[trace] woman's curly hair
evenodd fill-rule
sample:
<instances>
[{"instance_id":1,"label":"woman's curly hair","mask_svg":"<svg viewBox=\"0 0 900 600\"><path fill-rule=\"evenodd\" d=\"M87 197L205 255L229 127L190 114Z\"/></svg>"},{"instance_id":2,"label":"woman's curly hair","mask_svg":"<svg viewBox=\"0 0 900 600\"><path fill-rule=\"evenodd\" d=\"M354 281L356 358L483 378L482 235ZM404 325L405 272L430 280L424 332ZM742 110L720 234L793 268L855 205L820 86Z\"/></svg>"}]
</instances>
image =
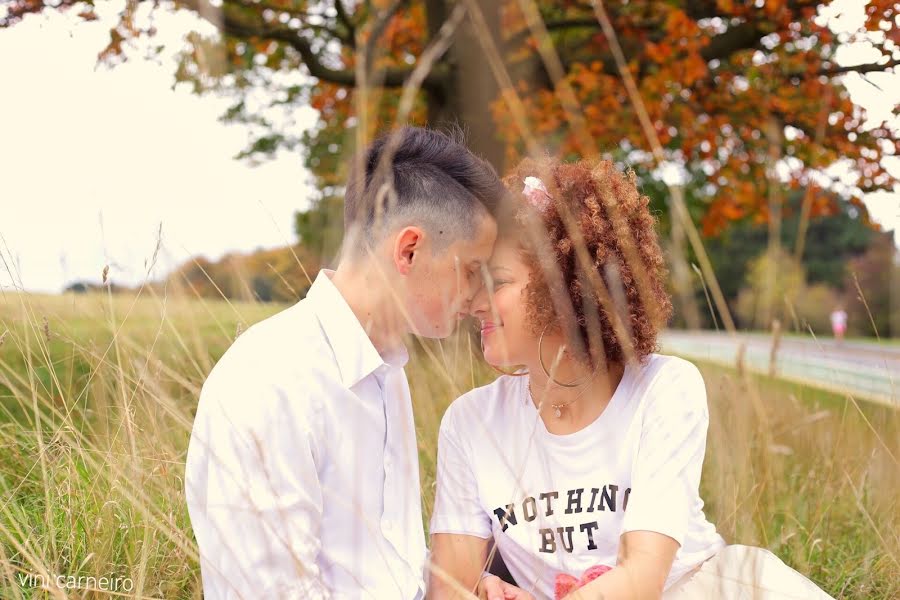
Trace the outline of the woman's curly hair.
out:
<instances>
[{"instance_id":1,"label":"woman's curly hair","mask_svg":"<svg viewBox=\"0 0 900 600\"><path fill-rule=\"evenodd\" d=\"M535 336L550 327L565 334L574 358L593 367L604 358L608 362L622 362L632 359L642 360L656 350L658 333L672 315L672 304L665 287L667 271L656 233L656 220L649 210L649 199L638 191L634 172L623 174L608 160L582 160L570 164L547 158L541 160L525 159L504 179L511 203L506 218L500 218L500 236L516 238L532 275L525 291L527 322ZM538 177L548 193L539 201L532 201L524 191L525 179Z\"/></svg>"}]
</instances>

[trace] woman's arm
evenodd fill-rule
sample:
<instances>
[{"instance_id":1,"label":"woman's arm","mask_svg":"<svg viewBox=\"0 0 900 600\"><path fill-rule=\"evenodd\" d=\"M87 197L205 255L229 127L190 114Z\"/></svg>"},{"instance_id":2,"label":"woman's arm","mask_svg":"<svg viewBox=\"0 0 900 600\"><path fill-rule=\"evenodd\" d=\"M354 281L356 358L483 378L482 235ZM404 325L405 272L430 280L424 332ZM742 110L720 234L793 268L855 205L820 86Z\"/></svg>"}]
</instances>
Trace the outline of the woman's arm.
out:
<instances>
[{"instance_id":1,"label":"woman's arm","mask_svg":"<svg viewBox=\"0 0 900 600\"><path fill-rule=\"evenodd\" d=\"M532 595L492 575L482 578L487 562L491 540L468 535L454 534L432 534L431 566L429 573L428 600L440 600L471 597L472 593L482 600L534 600Z\"/></svg>"},{"instance_id":2,"label":"woman's arm","mask_svg":"<svg viewBox=\"0 0 900 600\"><path fill-rule=\"evenodd\" d=\"M485 566L492 537L491 522L479 500L478 484L463 436L454 418L454 407L452 404L442 419L438 439L438 447L435 502L431 520L431 554L428 581L428 600L469 597L479 583Z\"/></svg>"},{"instance_id":3,"label":"woman's arm","mask_svg":"<svg viewBox=\"0 0 900 600\"><path fill-rule=\"evenodd\" d=\"M632 531L621 535L616 567L578 590L568 597L575 600L658 600L661 596L679 545L674 539L659 533L648 531Z\"/></svg>"},{"instance_id":4,"label":"woman's arm","mask_svg":"<svg viewBox=\"0 0 900 600\"><path fill-rule=\"evenodd\" d=\"M431 566L429 570L428 600L439 600L467 597L463 590L472 594L479 582L486 564L490 538L484 539L476 536L444 533L431 535Z\"/></svg>"},{"instance_id":5,"label":"woman's arm","mask_svg":"<svg viewBox=\"0 0 900 600\"><path fill-rule=\"evenodd\" d=\"M632 492L625 514L616 567L581 589L582 595L572 597L611 600L647 600L660 598L677 552L686 537L690 518L690 508L697 497L709 422L705 385L695 365L680 361L664 378L649 400L642 426L640 448L636 457L632 477Z\"/></svg>"}]
</instances>

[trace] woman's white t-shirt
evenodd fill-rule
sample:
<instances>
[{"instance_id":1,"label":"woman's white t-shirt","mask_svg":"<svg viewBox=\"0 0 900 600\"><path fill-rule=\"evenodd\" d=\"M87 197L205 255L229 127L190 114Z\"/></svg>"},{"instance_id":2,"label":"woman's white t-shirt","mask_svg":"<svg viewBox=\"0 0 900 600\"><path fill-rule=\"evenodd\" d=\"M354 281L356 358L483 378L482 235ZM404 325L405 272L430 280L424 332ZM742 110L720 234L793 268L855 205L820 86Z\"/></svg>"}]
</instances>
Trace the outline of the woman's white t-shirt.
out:
<instances>
[{"instance_id":1,"label":"woman's white t-shirt","mask_svg":"<svg viewBox=\"0 0 900 600\"><path fill-rule=\"evenodd\" d=\"M540 597L552 598L557 573L577 575L597 563L615 567L620 536L627 531L644 530L665 534L680 543L666 587L726 545L714 526L706 520L698 491L709 421L705 385L695 365L679 358L653 354L641 364L629 364L607 407L595 421L575 433L559 436L548 432L527 392L528 377L503 376L456 399L443 417L439 437L436 499L429 532L492 537L518 586Z\"/></svg>"}]
</instances>

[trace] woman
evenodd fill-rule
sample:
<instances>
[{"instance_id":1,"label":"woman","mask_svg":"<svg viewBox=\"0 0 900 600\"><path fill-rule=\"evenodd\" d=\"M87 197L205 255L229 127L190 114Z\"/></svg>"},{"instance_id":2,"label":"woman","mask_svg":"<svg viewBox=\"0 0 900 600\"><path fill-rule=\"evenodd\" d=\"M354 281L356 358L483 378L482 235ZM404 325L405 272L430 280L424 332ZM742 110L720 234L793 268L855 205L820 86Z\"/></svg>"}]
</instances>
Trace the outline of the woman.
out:
<instances>
[{"instance_id":1,"label":"woman","mask_svg":"<svg viewBox=\"0 0 900 600\"><path fill-rule=\"evenodd\" d=\"M679 358L654 354L657 334L673 310L664 286L665 268L647 198L637 191L634 175L621 175L609 161L569 163L524 161L505 181L514 201L492 257L486 284L473 300L472 312L480 321L485 361L508 374L457 399L446 412L440 428L436 501L431 523L432 555L431 598L451 597L464 588L488 598L551 598L565 595L582 584L581 574L611 569L574 592L583 598L828 598L817 587L763 549L727 545L704 515L698 491L708 423L705 385L696 366ZM490 547L496 546L518 587L483 573Z\"/></svg>"}]
</instances>

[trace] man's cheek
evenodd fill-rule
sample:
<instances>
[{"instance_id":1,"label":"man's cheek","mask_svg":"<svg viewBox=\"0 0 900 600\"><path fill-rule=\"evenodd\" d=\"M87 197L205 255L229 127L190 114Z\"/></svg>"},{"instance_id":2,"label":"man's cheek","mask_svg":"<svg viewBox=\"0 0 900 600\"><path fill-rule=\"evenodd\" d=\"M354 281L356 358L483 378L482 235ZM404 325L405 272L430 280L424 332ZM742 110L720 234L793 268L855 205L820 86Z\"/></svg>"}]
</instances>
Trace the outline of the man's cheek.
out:
<instances>
[{"instance_id":1,"label":"man's cheek","mask_svg":"<svg viewBox=\"0 0 900 600\"><path fill-rule=\"evenodd\" d=\"M448 311L448 301L444 295L434 295L431 299L426 309L428 321L437 324L443 322Z\"/></svg>"},{"instance_id":2,"label":"man's cheek","mask_svg":"<svg viewBox=\"0 0 900 600\"><path fill-rule=\"evenodd\" d=\"M436 305L440 307L442 311L448 311L452 309L456 303L456 300L458 296L459 287L455 285L449 286L441 286L438 282L434 282L434 285L441 290L436 300L437 300Z\"/></svg>"}]
</instances>

